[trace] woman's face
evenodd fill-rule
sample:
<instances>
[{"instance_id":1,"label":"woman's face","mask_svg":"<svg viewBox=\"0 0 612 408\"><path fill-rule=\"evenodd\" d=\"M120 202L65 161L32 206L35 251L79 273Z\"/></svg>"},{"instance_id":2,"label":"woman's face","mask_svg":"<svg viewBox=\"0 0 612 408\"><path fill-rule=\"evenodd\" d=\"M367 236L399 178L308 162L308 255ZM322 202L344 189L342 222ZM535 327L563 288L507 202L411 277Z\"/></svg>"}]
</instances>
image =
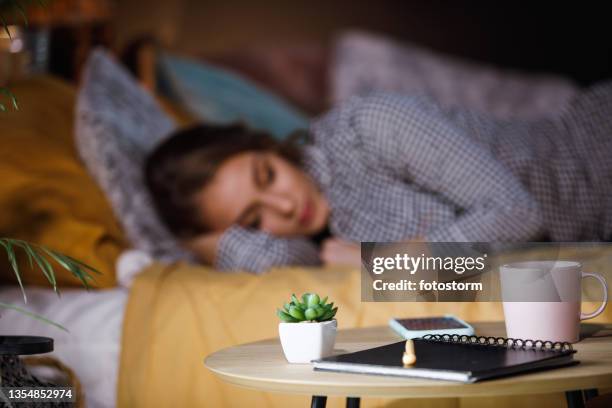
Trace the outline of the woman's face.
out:
<instances>
[{"instance_id":1,"label":"woman's face","mask_svg":"<svg viewBox=\"0 0 612 408\"><path fill-rule=\"evenodd\" d=\"M279 236L312 236L323 230L327 222L329 210L327 201L309 176L297 166L275 153L254 151L238 154L223 162L212 179L197 196L197 200L201 216L208 228L214 231L221 231L234 224L267 232Z\"/></svg>"}]
</instances>

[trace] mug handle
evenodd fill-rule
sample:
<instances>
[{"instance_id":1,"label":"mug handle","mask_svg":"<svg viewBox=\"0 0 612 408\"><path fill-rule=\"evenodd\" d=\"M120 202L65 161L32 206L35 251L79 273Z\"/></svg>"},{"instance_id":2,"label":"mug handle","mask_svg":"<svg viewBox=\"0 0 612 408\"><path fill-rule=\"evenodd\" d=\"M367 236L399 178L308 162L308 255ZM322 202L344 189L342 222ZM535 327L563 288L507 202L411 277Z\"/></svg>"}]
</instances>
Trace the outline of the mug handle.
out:
<instances>
[{"instance_id":1,"label":"mug handle","mask_svg":"<svg viewBox=\"0 0 612 408\"><path fill-rule=\"evenodd\" d=\"M603 293L604 295L602 304L600 305L598 309L591 313L583 313L581 312L580 316L580 320L585 320L593 318L597 316L602 313L605 309L607 305L608 297L608 288L605 278L599 274L583 272L582 274L582 278L591 277L597 279L603 287Z\"/></svg>"}]
</instances>

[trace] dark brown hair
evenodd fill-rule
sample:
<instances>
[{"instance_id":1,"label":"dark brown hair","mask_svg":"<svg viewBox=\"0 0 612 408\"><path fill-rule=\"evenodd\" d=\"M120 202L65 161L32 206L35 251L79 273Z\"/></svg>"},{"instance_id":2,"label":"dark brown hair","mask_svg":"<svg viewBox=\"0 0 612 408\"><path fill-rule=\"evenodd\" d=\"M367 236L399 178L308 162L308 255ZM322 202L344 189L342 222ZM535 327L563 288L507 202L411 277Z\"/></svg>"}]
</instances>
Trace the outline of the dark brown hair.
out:
<instances>
[{"instance_id":1,"label":"dark brown hair","mask_svg":"<svg viewBox=\"0 0 612 408\"><path fill-rule=\"evenodd\" d=\"M145 168L145 180L158 214L173 234L182 239L192 238L207 231L205 220L199 218L194 197L212 180L218 169L226 160L240 153L251 151L268 151L275 152L296 165L301 165L301 150L296 142L298 135L281 142L266 133L253 130L241 125L214 126L202 124L178 131L158 146L147 158Z\"/></svg>"}]
</instances>

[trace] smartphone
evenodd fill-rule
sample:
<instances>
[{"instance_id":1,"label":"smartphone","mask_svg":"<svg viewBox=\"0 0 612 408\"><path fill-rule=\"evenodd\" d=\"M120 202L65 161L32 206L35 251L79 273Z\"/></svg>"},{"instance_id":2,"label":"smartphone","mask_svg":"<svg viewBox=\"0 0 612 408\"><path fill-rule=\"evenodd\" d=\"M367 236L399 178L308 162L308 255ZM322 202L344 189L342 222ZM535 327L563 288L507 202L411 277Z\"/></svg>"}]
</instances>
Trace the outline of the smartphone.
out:
<instances>
[{"instance_id":1,"label":"smartphone","mask_svg":"<svg viewBox=\"0 0 612 408\"><path fill-rule=\"evenodd\" d=\"M464 321L452 315L448 314L440 317L412 318L401 319L393 318L389 320L389 325L393 330L406 339L411 339L423 336L429 334L446 334L473 335L474 331L473 327Z\"/></svg>"}]
</instances>

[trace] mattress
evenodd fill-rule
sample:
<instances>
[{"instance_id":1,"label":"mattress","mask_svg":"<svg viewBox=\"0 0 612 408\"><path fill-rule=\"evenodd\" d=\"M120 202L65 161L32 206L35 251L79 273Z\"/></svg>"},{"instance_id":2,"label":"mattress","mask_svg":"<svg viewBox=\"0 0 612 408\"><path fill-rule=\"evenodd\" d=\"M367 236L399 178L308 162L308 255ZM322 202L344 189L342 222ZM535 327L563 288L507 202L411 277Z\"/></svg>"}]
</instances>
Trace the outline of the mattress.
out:
<instances>
[{"instance_id":1,"label":"mattress","mask_svg":"<svg viewBox=\"0 0 612 408\"><path fill-rule=\"evenodd\" d=\"M123 288L117 288L106 290L88 291L81 289L62 290L60 298L51 289L27 287L28 304L24 306L21 291L14 287L1 287L0 298L2 302L23 306L28 310L41 315L60 324L68 329L68 333L50 325L11 310L0 309L0 335L40 335L54 338L55 351L50 354L74 370L82 385L85 395L87 407L91 408L115 406L121 342L122 325L125 307L129 292Z\"/></svg>"}]
</instances>

